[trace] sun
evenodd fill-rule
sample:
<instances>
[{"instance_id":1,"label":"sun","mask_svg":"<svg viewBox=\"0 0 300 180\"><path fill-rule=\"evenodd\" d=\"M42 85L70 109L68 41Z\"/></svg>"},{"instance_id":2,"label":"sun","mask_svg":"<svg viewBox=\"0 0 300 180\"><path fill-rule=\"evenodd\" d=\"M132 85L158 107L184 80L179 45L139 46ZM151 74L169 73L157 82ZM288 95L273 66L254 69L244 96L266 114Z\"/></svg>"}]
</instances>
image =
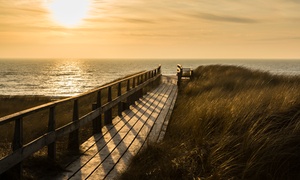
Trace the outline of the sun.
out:
<instances>
[{"instance_id":1,"label":"sun","mask_svg":"<svg viewBox=\"0 0 300 180\"><path fill-rule=\"evenodd\" d=\"M70 28L78 26L87 15L90 7L90 1L88 0L51 0L53 1L49 1L48 7L50 11L53 20L62 26Z\"/></svg>"}]
</instances>

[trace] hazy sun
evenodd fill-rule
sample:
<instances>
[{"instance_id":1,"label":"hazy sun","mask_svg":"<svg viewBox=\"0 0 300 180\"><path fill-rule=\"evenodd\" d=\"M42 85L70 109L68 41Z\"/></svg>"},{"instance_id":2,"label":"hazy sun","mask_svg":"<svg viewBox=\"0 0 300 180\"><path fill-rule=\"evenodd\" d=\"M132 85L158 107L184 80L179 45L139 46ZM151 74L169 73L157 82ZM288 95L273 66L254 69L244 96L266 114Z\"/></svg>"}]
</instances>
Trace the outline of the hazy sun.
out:
<instances>
[{"instance_id":1,"label":"hazy sun","mask_svg":"<svg viewBox=\"0 0 300 180\"><path fill-rule=\"evenodd\" d=\"M61 25L67 27L74 27L79 25L82 20L86 17L89 10L90 2L89 0L51 0L53 1L49 1L48 7L51 13L53 20L60 24Z\"/></svg>"}]
</instances>

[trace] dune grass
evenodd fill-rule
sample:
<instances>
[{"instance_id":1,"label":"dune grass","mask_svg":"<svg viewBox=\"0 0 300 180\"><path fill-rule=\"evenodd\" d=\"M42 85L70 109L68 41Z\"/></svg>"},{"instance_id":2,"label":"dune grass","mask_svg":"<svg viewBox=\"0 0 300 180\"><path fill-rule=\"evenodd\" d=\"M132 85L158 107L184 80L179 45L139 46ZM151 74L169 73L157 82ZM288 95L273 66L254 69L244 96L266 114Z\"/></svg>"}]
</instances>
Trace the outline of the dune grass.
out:
<instances>
[{"instance_id":1,"label":"dune grass","mask_svg":"<svg viewBox=\"0 0 300 180\"><path fill-rule=\"evenodd\" d=\"M198 67L195 71L195 79L182 85L175 106L164 141L160 143L150 144L134 158L129 168L119 178L124 179L213 179L300 179L300 77L290 76L272 75L266 72L251 70L241 67L212 65Z\"/></svg>"}]
</instances>

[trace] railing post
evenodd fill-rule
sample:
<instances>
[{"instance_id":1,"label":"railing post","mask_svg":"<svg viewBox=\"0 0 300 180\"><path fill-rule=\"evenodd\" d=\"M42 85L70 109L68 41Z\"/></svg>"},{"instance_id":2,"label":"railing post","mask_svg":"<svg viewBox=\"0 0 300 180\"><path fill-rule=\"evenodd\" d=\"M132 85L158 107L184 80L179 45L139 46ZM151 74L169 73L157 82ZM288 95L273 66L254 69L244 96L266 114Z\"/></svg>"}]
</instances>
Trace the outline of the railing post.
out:
<instances>
[{"instance_id":1,"label":"railing post","mask_svg":"<svg viewBox=\"0 0 300 180\"><path fill-rule=\"evenodd\" d=\"M126 104L125 103L125 107L127 110L132 103L132 96L128 96L130 97L127 97ZM127 92L130 91L130 79L128 79L127 82L127 86L126 90Z\"/></svg>"},{"instance_id":2,"label":"railing post","mask_svg":"<svg viewBox=\"0 0 300 180\"><path fill-rule=\"evenodd\" d=\"M136 99L136 93L135 93L130 96L131 102L129 103L134 104L134 102ZM134 89L138 83L136 82L137 80L136 81L137 77L133 77L133 81L132 88Z\"/></svg>"},{"instance_id":3,"label":"railing post","mask_svg":"<svg viewBox=\"0 0 300 180\"><path fill-rule=\"evenodd\" d=\"M112 109L110 109L106 111L105 114L105 124L111 124L112 122ZM112 89L110 85L108 88L108 102L111 102L112 100Z\"/></svg>"},{"instance_id":4,"label":"railing post","mask_svg":"<svg viewBox=\"0 0 300 180\"><path fill-rule=\"evenodd\" d=\"M128 79L127 82L127 86L126 91L128 92L130 89L130 79Z\"/></svg>"},{"instance_id":5,"label":"railing post","mask_svg":"<svg viewBox=\"0 0 300 180\"><path fill-rule=\"evenodd\" d=\"M150 75L151 79L154 78L154 74L152 69L150 72ZM151 87L154 87L154 82L155 81L151 80Z\"/></svg>"},{"instance_id":6,"label":"railing post","mask_svg":"<svg viewBox=\"0 0 300 180\"><path fill-rule=\"evenodd\" d=\"M73 150L78 151L79 149L79 131L78 129L74 131L69 134L69 138L68 147L69 150ZM79 116L78 103L78 99L76 99L74 100L73 111L73 122L75 122L79 120Z\"/></svg>"},{"instance_id":7,"label":"railing post","mask_svg":"<svg viewBox=\"0 0 300 180\"><path fill-rule=\"evenodd\" d=\"M158 70L159 70L159 74L161 74L161 65L160 63Z\"/></svg>"},{"instance_id":8,"label":"railing post","mask_svg":"<svg viewBox=\"0 0 300 180\"><path fill-rule=\"evenodd\" d=\"M121 116L122 114L123 109L122 106L122 102L119 102L118 105L118 115ZM121 82L119 82L118 85L118 97L120 97L122 93L121 90Z\"/></svg>"},{"instance_id":9,"label":"railing post","mask_svg":"<svg viewBox=\"0 0 300 180\"><path fill-rule=\"evenodd\" d=\"M102 117L100 112L100 115L96 118L93 120L93 134L99 133L101 132L102 124L101 126ZM97 93L97 100L96 104L93 104L92 106L92 110L94 110L101 107L101 91L100 89Z\"/></svg>"},{"instance_id":10,"label":"railing post","mask_svg":"<svg viewBox=\"0 0 300 180\"><path fill-rule=\"evenodd\" d=\"M140 76L141 75L137 76L137 85L141 84L140 83Z\"/></svg>"},{"instance_id":11,"label":"railing post","mask_svg":"<svg viewBox=\"0 0 300 180\"><path fill-rule=\"evenodd\" d=\"M148 81L149 77L149 71L145 73L145 82ZM146 94L148 92L149 88L149 83L145 88L144 94Z\"/></svg>"},{"instance_id":12,"label":"railing post","mask_svg":"<svg viewBox=\"0 0 300 180\"><path fill-rule=\"evenodd\" d=\"M12 147L13 151L19 150L18 149L23 147L23 122L22 118L20 118L15 120L15 125L13 141ZM23 162L20 162L8 171L8 176L13 179L23 179Z\"/></svg>"},{"instance_id":13,"label":"railing post","mask_svg":"<svg viewBox=\"0 0 300 180\"><path fill-rule=\"evenodd\" d=\"M135 88L136 83L135 82L136 80L135 79L137 78L133 77L133 81L132 88Z\"/></svg>"},{"instance_id":14,"label":"railing post","mask_svg":"<svg viewBox=\"0 0 300 180\"><path fill-rule=\"evenodd\" d=\"M56 125L55 118L55 106L51 107L50 106L49 113L48 130L48 133L56 131L55 130ZM54 142L48 145L48 159L53 160L51 161L55 161L56 157L56 142Z\"/></svg>"},{"instance_id":15,"label":"railing post","mask_svg":"<svg viewBox=\"0 0 300 180\"><path fill-rule=\"evenodd\" d=\"M182 73L182 66L179 64L177 64L177 75L178 77L177 84L179 87L181 83Z\"/></svg>"},{"instance_id":16,"label":"railing post","mask_svg":"<svg viewBox=\"0 0 300 180\"><path fill-rule=\"evenodd\" d=\"M145 88L141 88L139 91L138 95L138 99L137 100L141 97L143 96L143 89ZM144 82L144 75L146 74L142 74L141 77L140 85L141 84Z\"/></svg>"},{"instance_id":17,"label":"railing post","mask_svg":"<svg viewBox=\"0 0 300 180\"><path fill-rule=\"evenodd\" d=\"M194 78L194 73L192 68L191 71L191 75L190 79L193 80Z\"/></svg>"}]
</instances>

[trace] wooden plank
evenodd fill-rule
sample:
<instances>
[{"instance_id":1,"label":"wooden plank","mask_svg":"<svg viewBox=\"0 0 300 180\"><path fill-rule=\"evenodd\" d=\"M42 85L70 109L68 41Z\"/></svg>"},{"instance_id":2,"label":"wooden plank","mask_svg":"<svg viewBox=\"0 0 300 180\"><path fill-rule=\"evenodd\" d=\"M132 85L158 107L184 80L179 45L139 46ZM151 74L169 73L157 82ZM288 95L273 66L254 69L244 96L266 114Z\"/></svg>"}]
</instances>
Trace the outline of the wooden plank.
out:
<instances>
[{"instance_id":1,"label":"wooden plank","mask_svg":"<svg viewBox=\"0 0 300 180\"><path fill-rule=\"evenodd\" d=\"M10 168L16 164L20 162L30 155L54 141L55 137L55 133L53 132L46 134L43 136L35 140L34 139L34 143L32 142L27 144L13 152L12 154L1 159L0 164L0 174L6 171Z\"/></svg>"},{"instance_id":2,"label":"wooden plank","mask_svg":"<svg viewBox=\"0 0 300 180\"><path fill-rule=\"evenodd\" d=\"M80 130L76 129L69 134L68 147L69 150L79 150L79 131ZM76 123L77 121L78 123L79 117L79 110L78 99L75 99L73 103L73 114L72 121Z\"/></svg>"},{"instance_id":3,"label":"wooden plank","mask_svg":"<svg viewBox=\"0 0 300 180\"><path fill-rule=\"evenodd\" d=\"M100 115L94 119L93 120L93 134L96 134L101 132L102 122L102 116L99 112ZM102 101L101 102L102 95L101 90L97 92L97 100L95 104L92 104L92 109L93 111L100 107L101 107Z\"/></svg>"},{"instance_id":4,"label":"wooden plank","mask_svg":"<svg viewBox=\"0 0 300 180\"><path fill-rule=\"evenodd\" d=\"M55 121L55 106L53 107L51 107L49 111L48 129L48 132L52 132L55 131L56 122ZM53 143L49 144L47 148L48 152L48 158L52 160L53 161L55 161L56 157L56 142L51 142Z\"/></svg>"}]
</instances>

